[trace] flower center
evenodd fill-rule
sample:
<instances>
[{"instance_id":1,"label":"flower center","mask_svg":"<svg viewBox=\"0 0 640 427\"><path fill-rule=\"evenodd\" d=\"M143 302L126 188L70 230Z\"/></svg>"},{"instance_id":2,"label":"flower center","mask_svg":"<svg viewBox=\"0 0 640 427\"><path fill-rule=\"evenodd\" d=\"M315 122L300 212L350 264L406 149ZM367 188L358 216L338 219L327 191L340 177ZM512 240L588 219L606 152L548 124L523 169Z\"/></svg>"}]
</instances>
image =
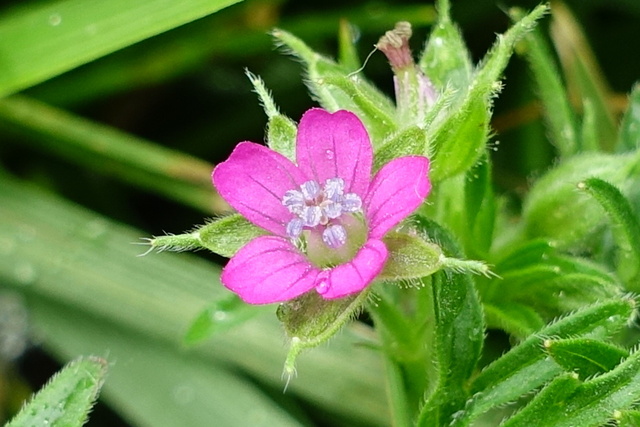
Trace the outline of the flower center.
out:
<instances>
[{"instance_id":1,"label":"flower center","mask_svg":"<svg viewBox=\"0 0 640 427\"><path fill-rule=\"evenodd\" d=\"M322 187L314 180L306 181L297 189L287 191L282 199L282 203L295 217L289 221L286 227L286 233L290 238L295 239L301 235L304 229L318 230L322 232L322 239L325 245L331 248L340 248L346 243L348 235L342 220L346 214L360 212L362 207L362 200L356 193L344 193L344 180L337 177L327 179Z\"/></svg>"}]
</instances>

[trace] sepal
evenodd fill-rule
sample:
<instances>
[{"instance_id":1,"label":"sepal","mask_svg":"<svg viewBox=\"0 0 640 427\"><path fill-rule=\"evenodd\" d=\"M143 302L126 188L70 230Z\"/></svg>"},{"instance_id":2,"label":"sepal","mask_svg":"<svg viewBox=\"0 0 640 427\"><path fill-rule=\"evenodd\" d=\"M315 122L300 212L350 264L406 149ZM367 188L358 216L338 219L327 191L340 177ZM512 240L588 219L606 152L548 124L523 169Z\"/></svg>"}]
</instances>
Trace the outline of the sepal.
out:
<instances>
[{"instance_id":1,"label":"sepal","mask_svg":"<svg viewBox=\"0 0 640 427\"><path fill-rule=\"evenodd\" d=\"M361 311L369 293L368 288L358 294L340 299L328 300L324 299L314 290L307 293L297 298L282 304L278 307L277 315L283 326L289 341L289 351L285 362L284 371L289 378L295 373L295 363L298 356L303 350L321 345L335 335L347 322L355 317Z\"/></svg>"},{"instance_id":2,"label":"sepal","mask_svg":"<svg viewBox=\"0 0 640 427\"><path fill-rule=\"evenodd\" d=\"M233 214L212 221L198 228L191 232L178 235L167 235L154 237L148 240L152 250L165 251L182 251L202 249L207 249L222 256L230 258L242 247L250 241L268 232L252 224L240 214Z\"/></svg>"}]
</instances>

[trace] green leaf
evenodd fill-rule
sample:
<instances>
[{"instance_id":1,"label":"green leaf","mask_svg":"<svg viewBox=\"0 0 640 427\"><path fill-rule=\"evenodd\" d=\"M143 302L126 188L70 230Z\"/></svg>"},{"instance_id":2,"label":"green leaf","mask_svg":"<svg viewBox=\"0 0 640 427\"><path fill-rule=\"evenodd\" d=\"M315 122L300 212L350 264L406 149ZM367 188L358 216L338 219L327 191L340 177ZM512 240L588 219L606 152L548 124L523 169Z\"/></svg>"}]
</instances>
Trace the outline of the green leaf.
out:
<instances>
[{"instance_id":1,"label":"green leaf","mask_svg":"<svg viewBox=\"0 0 640 427\"><path fill-rule=\"evenodd\" d=\"M434 124L430 130L432 137L430 143L434 153L434 165L430 176L436 182L463 172L472 167L484 151L489 132L488 124L491 112L491 96L500 90L499 79L512 53L515 44L535 26L537 20L541 18L548 10L548 6L541 4L504 34L500 36L492 49L484 58L481 66L476 72L468 92L460 104L453 107L455 112L438 124Z\"/></svg>"},{"instance_id":2,"label":"green leaf","mask_svg":"<svg viewBox=\"0 0 640 427\"><path fill-rule=\"evenodd\" d=\"M484 323L482 309L471 275L451 272L440 272L434 275L430 288L426 282L422 292L433 294L428 300L433 301L433 324L431 332L427 334L425 344L431 353L427 374L428 386L426 397L421 407L418 419L418 426L447 425L454 413L461 410L469 397L467 393L469 380L479 359L484 338ZM462 252L447 231L423 217L416 216L415 220L419 231L423 236L439 243L448 257L462 257Z\"/></svg>"},{"instance_id":3,"label":"green leaf","mask_svg":"<svg viewBox=\"0 0 640 427\"><path fill-rule=\"evenodd\" d=\"M272 310L272 307L251 305L247 304L234 294L229 294L227 298L216 299L201 312L195 319L186 333L184 339L185 344L192 345L200 342L211 337L216 334L227 330L239 325L256 316L262 313L267 309Z\"/></svg>"},{"instance_id":4,"label":"green leaf","mask_svg":"<svg viewBox=\"0 0 640 427\"><path fill-rule=\"evenodd\" d=\"M585 307L547 326L525 340L485 368L474 380L471 389L473 396L464 409L451 425L456 427L467 426L481 414L512 401L538 388L560 374L562 368L547 357L542 347L545 337L563 338L584 337L596 339L604 339L612 336L627 324L635 308L635 301L628 299L615 299Z\"/></svg>"},{"instance_id":5,"label":"green leaf","mask_svg":"<svg viewBox=\"0 0 640 427\"><path fill-rule=\"evenodd\" d=\"M378 170L387 163L395 158L411 155L424 155L427 146L426 135L423 129L416 126L412 126L391 136L388 140L384 141L380 148L376 150L374 161L374 171Z\"/></svg>"},{"instance_id":6,"label":"green leaf","mask_svg":"<svg viewBox=\"0 0 640 427\"><path fill-rule=\"evenodd\" d=\"M549 255L556 252L554 247L547 239L531 239L519 245L510 247L508 252L500 257L496 263L496 272L504 272L517 269L539 263L544 260L548 259Z\"/></svg>"},{"instance_id":7,"label":"green leaf","mask_svg":"<svg viewBox=\"0 0 640 427\"><path fill-rule=\"evenodd\" d=\"M590 178L579 183L578 188L590 194L605 210L612 224L617 245L620 252L619 263L629 290L636 291L640 290L638 283L640 276L640 221L632 209L628 201L616 187L598 178Z\"/></svg>"},{"instance_id":8,"label":"green leaf","mask_svg":"<svg viewBox=\"0 0 640 427\"><path fill-rule=\"evenodd\" d=\"M484 302L483 306L488 329L501 329L513 336L521 340L529 336L541 328L545 325L544 321L540 315L531 307L527 305L514 302L507 304L494 305L492 302Z\"/></svg>"},{"instance_id":9,"label":"green leaf","mask_svg":"<svg viewBox=\"0 0 640 427\"><path fill-rule=\"evenodd\" d=\"M543 112L549 131L549 137L561 156L565 157L576 153L579 146L576 118L554 57L548 44L541 31L537 28L525 37L522 50L529 63L536 85L537 93L543 105ZM515 20L521 19L525 14L522 10L514 8L510 12L510 16Z\"/></svg>"},{"instance_id":10,"label":"green leaf","mask_svg":"<svg viewBox=\"0 0 640 427\"><path fill-rule=\"evenodd\" d=\"M433 124L435 128L428 137L429 144L428 151L434 153L431 158L433 159L432 168L430 175L431 180L437 183L445 179L465 172L475 164L477 160L484 152L489 135L490 104L489 99L489 93L479 93L475 90L473 99L467 98L455 113L449 115L441 125Z\"/></svg>"},{"instance_id":11,"label":"green leaf","mask_svg":"<svg viewBox=\"0 0 640 427\"><path fill-rule=\"evenodd\" d=\"M629 96L629 103L626 111L623 117L619 130L618 141L616 145L616 152L622 152L635 150L640 148L640 84L636 84Z\"/></svg>"},{"instance_id":12,"label":"green leaf","mask_svg":"<svg viewBox=\"0 0 640 427\"><path fill-rule=\"evenodd\" d=\"M177 2L169 2L165 0L150 0L143 2L131 2L124 0L101 1L97 0L67 0L63 1L43 1L15 7L9 11L4 11L0 23L0 51L2 55L3 72L0 76L0 97L21 90L124 47L205 16L237 2L239 0L189 0Z\"/></svg>"},{"instance_id":13,"label":"green leaf","mask_svg":"<svg viewBox=\"0 0 640 427\"><path fill-rule=\"evenodd\" d=\"M97 172L110 175L120 180L164 196L200 210L210 213L222 211L226 205L211 186L211 173L213 165L183 153L168 149L110 127L99 124L20 95L15 95L0 100L0 124L4 130L8 130L21 136L21 142L34 146L43 152L52 154Z\"/></svg>"},{"instance_id":14,"label":"green leaf","mask_svg":"<svg viewBox=\"0 0 640 427\"><path fill-rule=\"evenodd\" d=\"M222 376L208 378L201 388L224 393L225 389L210 384L225 384L230 377L229 370L236 370L278 390L283 389L282 364L287 354L282 345L282 329L274 315L263 316L216 335L191 350L195 357L186 362L183 346L184 334L198 314L215 298L226 298L229 294L219 281L220 267L193 255L160 253L140 258L140 247L130 244L146 233L123 226L30 186L2 176L0 188L0 233L5 250L0 258L0 287L40 301L38 313L47 312L32 321L40 340L66 359L79 354L117 354L114 348L118 337L129 336L118 352L117 363L111 373L105 391L133 354L143 349L153 356L161 348L173 347L173 357L145 365L145 352L129 371L122 371L122 385L109 401L115 406L137 414L144 412L151 420L139 425L170 426L180 425L199 408L204 425L209 426L216 416L207 411L216 398L204 393L206 404L199 405L197 399L184 412L176 413L175 387L183 385L182 369L197 364L199 369L189 374L199 386L200 370L214 369L223 372ZM388 410L384 400L384 379L376 374L383 369L379 354L367 348L352 345L372 333L365 325L345 329L332 340L331 346L318 348L298 359L299 376L287 388L292 394L319 409L350 420L355 424L388 426ZM244 382L228 401L223 399L219 407L227 414L234 407L233 400L248 390ZM164 391L164 400L149 399L141 387L148 383L149 390ZM160 423L163 415L170 415L166 424ZM252 424L245 417L238 425ZM157 378L161 383L159 388L150 380ZM343 399L345 391L352 397ZM140 371L140 376L129 374Z\"/></svg>"},{"instance_id":15,"label":"green leaf","mask_svg":"<svg viewBox=\"0 0 640 427\"><path fill-rule=\"evenodd\" d=\"M339 60L338 63L347 70L351 70L353 72L359 69L361 65L356 46L356 41L358 38L358 30L345 19L340 19L338 38L339 52L338 56Z\"/></svg>"},{"instance_id":16,"label":"green leaf","mask_svg":"<svg viewBox=\"0 0 640 427\"><path fill-rule=\"evenodd\" d=\"M285 31L277 29L272 33L278 42L283 44L293 52L305 64L309 89L318 100L322 107L332 112L341 109L345 109L353 112L362 120L370 134L374 147L382 143L390 133L395 130L394 119L395 107L389 98L387 97L374 86L357 74L350 77L350 70L315 52L300 39Z\"/></svg>"},{"instance_id":17,"label":"green leaf","mask_svg":"<svg viewBox=\"0 0 640 427\"><path fill-rule=\"evenodd\" d=\"M582 383L576 380L568 386L561 387L559 383L565 376L559 378L546 387L523 409L504 423L502 427L529 426L570 427L574 426L597 427L606 424L614 418L614 414L620 415L620 411L630 409L640 398L640 352L636 352L614 369Z\"/></svg>"},{"instance_id":18,"label":"green leaf","mask_svg":"<svg viewBox=\"0 0 640 427\"><path fill-rule=\"evenodd\" d=\"M616 412L614 411L613 415L618 424L618 427L638 427L640 424L640 410L626 410L624 411L620 411Z\"/></svg>"},{"instance_id":19,"label":"green leaf","mask_svg":"<svg viewBox=\"0 0 640 427\"><path fill-rule=\"evenodd\" d=\"M630 179L633 175L636 161L632 154L616 155L589 153L571 157L548 172L535 182L525 201L523 208L523 215L526 234L531 238L544 237L553 241L560 248L574 247L586 244L603 225L605 220L605 215L598 204L575 189L578 183L592 177L603 179L615 185L631 184Z\"/></svg>"},{"instance_id":20,"label":"green leaf","mask_svg":"<svg viewBox=\"0 0 640 427\"><path fill-rule=\"evenodd\" d=\"M163 427L172 427L183 425L193 427L210 427L213 420L223 426L238 427L255 424L256 419L279 426L295 427L302 424L279 404L292 404L288 396L280 396L282 401L278 403L271 399L269 393L242 375L228 368L223 362L186 351L177 344L156 339L146 334L141 334L81 310L70 310L50 300L31 296L29 302L37 332L44 338L45 348L59 359L64 360L71 354L86 350L97 353L106 353L112 364L100 397L132 425ZM35 424L39 427L46 424Z\"/></svg>"},{"instance_id":21,"label":"green leaf","mask_svg":"<svg viewBox=\"0 0 640 427\"><path fill-rule=\"evenodd\" d=\"M490 160L487 155L485 156L476 163L474 167L467 172L464 187L465 206L466 210L465 215L465 223L468 227L467 232L462 233L469 256L475 257L479 256L482 257L488 253L493 241L493 233L495 224L496 210L496 200L493 192L492 171Z\"/></svg>"},{"instance_id":22,"label":"green leaf","mask_svg":"<svg viewBox=\"0 0 640 427\"><path fill-rule=\"evenodd\" d=\"M434 25L424 50L419 61L419 66L425 74L441 92L448 86L456 89L456 97L464 96L468 89L472 74L472 65L469 52L465 44L459 29L451 20L449 0L437 0L438 22Z\"/></svg>"},{"instance_id":23,"label":"green leaf","mask_svg":"<svg viewBox=\"0 0 640 427\"><path fill-rule=\"evenodd\" d=\"M610 92L603 74L599 68L594 55L589 46L584 33L566 5L560 2L555 2L553 8L553 17L551 25L551 36L558 52L570 91L571 98L586 100L591 104L594 114L592 115L596 122L592 129L597 130L597 135L592 138L597 141L600 149L606 151L612 151L617 138L616 122L613 110L609 102Z\"/></svg>"},{"instance_id":24,"label":"green leaf","mask_svg":"<svg viewBox=\"0 0 640 427\"><path fill-rule=\"evenodd\" d=\"M607 372L613 369L629 356L629 351L616 346L592 339L580 338L567 338L569 339L555 340L551 339L544 342L545 349L558 364L568 371L575 371L581 379L585 379L600 374Z\"/></svg>"},{"instance_id":25,"label":"green leaf","mask_svg":"<svg viewBox=\"0 0 640 427\"><path fill-rule=\"evenodd\" d=\"M556 426L556 424L541 423L539 414L543 414L550 409L552 410L558 407L563 408L567 399L581 386L576 374L567 373L557 377L546 386L526 408L504 422L499 426L504 427L509 426L513 427L526 425L527 426Z\"/></svg>"},{"instance_id":26,"label":"green leaf","mask_svg":"<svg viewBox=\"0 0 640 427\"><path fill-rule=\"evenodd\" d=\"M5 427L45 426L60 427L80 427L86 422L88 414L94 404L105 378L107 371L107 362L103 359L94 357L76 359L68 364L50 380L48 384L35 395Z\"/></svg>"},{"instance_id":27,"label":"green leaf","mask_svg":"<svg viewBox=\"0 0 640 427\"><path fill-rule=\"evenodd\" d=\"M507 306L513 303L518 303L528 305L548 317L553 317L599 300L616 296L620 294L622 290L621 285L615 277L597 264L576 257L562 256L549 256L545 262L506 272L497 271L499 278L493 279L489 288L483 290L483 296L486 301L499 306Z\"/></svg>"},{"instance_id":28,"label":"green leaf","mask_svg":"<svg viewBox=\"0 0 640 427\"><path fill-rule=\"evenodd\" d=\"M207 225L201 226L192 232L178 235L171 235L159 236L149 239L149 243L152 248L161 251L167 250L172 251L182 251L200 249L207 249L224 257L231 258L239 249L252 240L267 233L266 231L254 225L239 214L233 214L210 221Z\"/></svg>"}]
</instances>

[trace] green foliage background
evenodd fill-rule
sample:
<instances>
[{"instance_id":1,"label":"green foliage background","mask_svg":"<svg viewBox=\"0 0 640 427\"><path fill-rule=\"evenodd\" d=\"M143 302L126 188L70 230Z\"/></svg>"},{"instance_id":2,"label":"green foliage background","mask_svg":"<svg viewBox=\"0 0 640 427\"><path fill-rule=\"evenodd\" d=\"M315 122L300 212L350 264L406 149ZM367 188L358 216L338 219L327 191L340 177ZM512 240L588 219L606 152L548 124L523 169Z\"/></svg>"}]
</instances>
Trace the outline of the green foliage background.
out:
<instances>
[{"instance_id":1,"label":"green foliage background","mask_svg":"<svg viewBox=\"0 0 640 427\"><path fill-rule=\"evenodd\" d=\"M224 159L237 141L263 141L266 119L243 69L262 76L284 113L295 119L315 103L306 94L299 63L275 50L269 32L275 25L300 37L315 50L335 57L340 19L358 26L360 58L364 58L380 35L400 19L414 24L413 48L418 53L437 15L429 2L311 2L247 0L216 12L233 1L186 1L174 10L161 0L150 0L130 9L125 1L85 2L41 0L0 6L0 95L0 175L0 300L11 302L0 314L0 328L37 345L19 358L8 350L0 356L0 414L4 419L16 412L29 390L39 388L55 369L43 354L61 364L80 355L96 354L111 362L102 398L125 422L100 407L86 425L138 425L142 426L219 425L386 425L389 419L383 363L369 348L375 340L370 327L355 323L329 343L302 356L288 391L283 395L282 366L286 353L281 328L269 307L243 314L218 283L220 260L208 255L155 254L141 258L140 237L186 230L225 209L208 180L212 165ZM533 179L554 164L556 153L547 138L536 88L525 59L514 56L506 72L505 88L496 101L492 125L496 132L493 173L495 191L517 210ZM566 2L579 21L604 73L594 81L606 90L613 130L627 104L626 95L640 75L640 58L633 47L640 41L640 4L635 0ZM511 22L493 1L456 0L452 5L452 17L460 26L476 63ZM220 316L219 328L210 339L193 347L184 347L185 333L204 309ZM382 54L375 53L363 72L391 95L391 73ZM536 241L516 255L551 258L551 267L564 268L566 260ZM489 361L509 346L508 338L496 331L489 334L484 357ZM507 330L523 340L540 319L533 315ZM499 307L500 293L486 283L480 296ZM519 277L509 276L509 255L495 266L504 278L518 284ZM509 374L497 367L480 378L488 385ZM606 122L595 104L593 114L606 138ZM628 306L612 304L611 313L622 318ZM28 331L19 320L24 307L29 315ZM532 9L536 3L523 1L506 4ZM524 341L523 348L540 349L540 341ZM593 273L592 265L580 264L578 273ZM495 311L490 325L499 326L502 313ZM568 344L558 340L558 361ZM548 319L562 314L549 307ZM548 19L542 23L542 33L547 33ZM483 258L480 250L466 255ZM477 408L490 401L476 401Z\"/></svg>"}]
</instances>

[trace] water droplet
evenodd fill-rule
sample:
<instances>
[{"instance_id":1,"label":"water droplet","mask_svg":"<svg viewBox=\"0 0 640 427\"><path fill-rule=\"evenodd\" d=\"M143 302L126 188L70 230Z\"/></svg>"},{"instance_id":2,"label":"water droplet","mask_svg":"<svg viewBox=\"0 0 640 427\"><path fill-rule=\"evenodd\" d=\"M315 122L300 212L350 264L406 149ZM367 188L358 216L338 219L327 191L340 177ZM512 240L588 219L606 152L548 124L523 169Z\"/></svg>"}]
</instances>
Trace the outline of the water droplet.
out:
<instances>
[{"instance_id":1,"label":"water droplet","mask_svg":"<svg viewBox=\"0 0 640 427\"><path fill-rule=\"evenodd\" d=\"M16 248L16 244L15 240L7 237L2 237L4 238L0 238L0 255L8 256L9 255L13 252L14 252Z\"/></svg>"},{"instance_id":2,"label":"water droplet","mask_svg":"<svg viewBox=\"0 0 640 427\"><path fill-rule=\"evenodd\" d=\"M85 228L84 233L87 237L95 239L99 237L104 234L107 230L107 224L104 220L100 219L96 219L87 223Z\"/></svg>"},{"instance_id":3,"label":"water droplet","mask_svg":"<svg viewBox=\"0 0 640 427\"><path fill-rule=\"evenodd\" d=\"M335 155L334 151L329 149L328 148L325 152L325 155L326 159L331 160L333 160Z\"/></svg>"},{"instance_id":4,"label":"water droplet","mask_svg":"<svg viewBox=\"0 0 640 427\"><path fill-rule=\"evenodd\" d=\"M98 28L96 24L90 24L85 27L85 31L88 35L92 36L98 33Z\"/></svg>"},{"instance_id":5,"label":"water droplet","mask_svg":"<svg viewBox=\"0 0 640 427\"><path fill-rule=\"evenodd\" d=\"M56 13L49 15L49 24L52 26L57 26L61 24L62 20L62 18L60 14Z\"/></svg>"},{"instance_id":6,"label":"water droplet","mask_svg":"<svg viewBox=\"0 0 640 427\"><path fill-rule=\"evenodd\" d=\"M20 263L16 265L14 272L15 279L22 284L25 285L31 284L36 278L36 272L34 268L31 264L25 263Z\"/></svg>"},{"instance_id":7,"label":"water droplet","mask_svg":"<svg viewBox=\"0 0 640 427\"><path fill-rule=\"evenodd\" d=\"M176 386L173 390L173 398L177 404L182 405L186 405L190 403L194 400L195 394L192 386L184 384Z\"/></svg>"},{"instance_id":8,"label":"water droplet","mask_svg":"<svg viewBox=\"0 0 640 427\"><path fill-rule=\"evenodd\" d=\"M321 295L326 293L329 289L328 277L328 273L323 271L318 276L316 284L316 291Z\"/></svg>"},{"instance_id":9,"label":"water droplet","mask_svg":"<svg viewBox=\"0 0 640 427\"><path fill-rule=\"evenodd\" d=\"M20 240L24 242L30 242L36 239L36 233L37 235L35 228L27 225L23 225L19 227L17 235Z\"/></svg>"},{"instance_id":10,"label":"water droplet","mask_svg":"<svg viewBox=\"0 0 640 427\"><path fill-rule=\"evenodd\" d=\"M216 311L215 311L212 316L213 320L216 321L220 322L226 320L228 316L228 313L224 311L220 310Z\"/></svg>"}]
</instances>

